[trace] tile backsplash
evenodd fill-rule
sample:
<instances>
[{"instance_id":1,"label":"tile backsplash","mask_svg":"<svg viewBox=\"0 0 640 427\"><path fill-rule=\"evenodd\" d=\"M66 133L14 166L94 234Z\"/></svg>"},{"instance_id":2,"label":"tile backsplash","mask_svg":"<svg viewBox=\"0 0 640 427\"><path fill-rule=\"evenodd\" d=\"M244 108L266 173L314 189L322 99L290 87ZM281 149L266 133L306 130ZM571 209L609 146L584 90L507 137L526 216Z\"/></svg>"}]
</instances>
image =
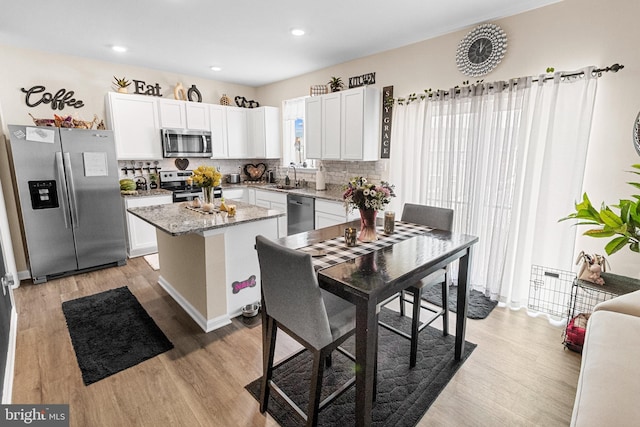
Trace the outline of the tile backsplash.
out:
<instances>
[{"instance_id":1,"label":"tile backsplash","mask_svg":"<svg viewBox=\"0 0 640 427\"><path fill-rule=\"evenodd\" d=\"M363 176L374 181L386 180L388 175L387 160L360 162L330 161L326 160L322 162L325 169L326 184L344 184L354 176ZM191 158L187 169L194 169L201 165L217 166L224 176L233 173L241 173L244 181L246 177L243 169L246 164L252 164L263 163L267 165L267 170L275 170L277 179L283 180L289 168L280 165L280 159L257 159L253 160L241 159L223 159L219 160ZM156 166L155 161L130 161L122 160L118 161L120 177L148 176L149 172L154 172L154 167L158 167L159 171L176 170L175 159L161 159ZM298 180L305 180L309 186L314 186L317 169L296 168ZM130 170L125 173L125 168L135 168L135 173ZM293 170L289 176L293 180Z\"/></svg>"}]
</instances>

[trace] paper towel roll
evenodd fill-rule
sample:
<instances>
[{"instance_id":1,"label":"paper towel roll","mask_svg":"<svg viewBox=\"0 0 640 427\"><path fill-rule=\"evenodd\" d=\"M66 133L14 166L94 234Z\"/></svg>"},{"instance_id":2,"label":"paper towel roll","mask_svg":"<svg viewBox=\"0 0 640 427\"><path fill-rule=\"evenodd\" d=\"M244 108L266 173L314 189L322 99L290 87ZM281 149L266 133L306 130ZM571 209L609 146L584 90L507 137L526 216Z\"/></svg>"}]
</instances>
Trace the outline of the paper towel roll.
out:
<instances>
[{"instance_id":1,"label":"paper towel roll","mask_svg":"<svg viewBox=\"0 0 640 427\"><path fill-rule=\"evenodd\" d=\"M325 173L323 168L321 164L318 170L316 173L316 190L320 191L326 189L325 178Z\"/></svg>"}]
</instances>

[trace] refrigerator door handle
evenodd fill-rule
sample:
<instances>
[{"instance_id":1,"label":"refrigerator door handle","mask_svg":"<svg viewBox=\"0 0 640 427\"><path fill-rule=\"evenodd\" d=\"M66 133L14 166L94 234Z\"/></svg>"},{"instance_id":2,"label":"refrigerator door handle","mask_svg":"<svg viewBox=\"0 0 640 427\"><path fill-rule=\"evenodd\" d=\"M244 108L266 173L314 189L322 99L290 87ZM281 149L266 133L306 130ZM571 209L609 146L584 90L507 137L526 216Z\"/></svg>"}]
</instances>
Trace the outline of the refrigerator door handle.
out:
<instances>
[{"instance_id":1,"label":"refrigerator door handle","mask_svg":"<svg viewBox=\"0 0 640 427\"><path fill-rule=\"evenodd\" d=\"M56 163L56 167L58 175L58 181L62 187L62 191L63 197L58 196L61 200L60 204L62 207L64 220L65 224L65 228L70 229L69 218L69 214L67 202L66 197L68 192L64 170L62 154L61 152L55 152Z\"/></svg>"},{"instance_id":2,"label":"refrigerator door handle","mask_svg":"<svg viewBox=\"0 0 640 427\"><path fill-rule=\"evenodd\" d=\"M70 208L71 212L72 228L78 228L77 194L76 194L74 182L73 173L71 166L70 152L65 152L64 154L65 172L67 176L69 189Z\"/></svg>"}]
</instances>

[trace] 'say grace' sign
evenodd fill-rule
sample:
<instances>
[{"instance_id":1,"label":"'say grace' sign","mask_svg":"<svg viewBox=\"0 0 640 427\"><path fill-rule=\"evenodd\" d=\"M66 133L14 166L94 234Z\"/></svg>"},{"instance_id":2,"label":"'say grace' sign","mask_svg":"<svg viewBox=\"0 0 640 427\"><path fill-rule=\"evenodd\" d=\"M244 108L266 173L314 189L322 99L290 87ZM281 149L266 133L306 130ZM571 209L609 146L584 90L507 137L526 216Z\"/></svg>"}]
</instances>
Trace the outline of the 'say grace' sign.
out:
<instances>
[{"instance_id":1,"label":"'say grace' sign","mask_svg":"<svg viewBox=\"0 0 640 427\"><path fill-rule=\"evenodd\" d=\"M383 108L382 115L381 144L381 150L380 157L384 159L390 158L391 131L392 121L393 95L393 86L388 86L383 88L382 103Z\"/></svg>"}]
</instances>

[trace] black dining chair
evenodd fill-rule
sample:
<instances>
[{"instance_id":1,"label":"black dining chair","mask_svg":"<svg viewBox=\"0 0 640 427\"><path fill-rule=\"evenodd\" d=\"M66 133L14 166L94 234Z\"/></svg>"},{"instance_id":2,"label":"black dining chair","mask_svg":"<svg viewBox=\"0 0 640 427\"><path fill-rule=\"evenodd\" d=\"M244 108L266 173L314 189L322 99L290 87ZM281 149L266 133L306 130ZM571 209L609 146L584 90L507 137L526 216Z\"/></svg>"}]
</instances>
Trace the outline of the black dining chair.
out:
<instances>
[{"instance_id":1,"label":"black dining chair","mask_svg":"<svg viewBox=\"0 0 640 427\"><path fill-rule=\"evenodd\" d=\"M400 302L400 315L405 316L405 302L412 302L412 321L411 334L406 333L386 323L379 321L380 325L406 338L411 340L410 359L410 367L416 366L417 354L418 334L439 317L443 317L443 336L448 335L448 267L436 271L406 289L407 292L413 295L413 300L407 299L403 291L383 302L383 306L398 298ZM442 230L452 231L454 210L430 206L406 203L402 211L401 221L424 225ZM422 299L423 290L427 287L440 284L442 291L442 307L438 309L426 304ZM420 323L421 308L432 314L425 323Z\"/></svg>"},{"instance_id":2,"label":"black dining chair","mask_svg":"<svg viewBox=\"0 0 640 427\"><path fill-rule=\"evenodd\" d=\"M256 247L260 264L263 319L263 373L260 397L260 411L264 413L267 409L270 391L276 392L305 420L308 427L317 425L318 413L324 406L339 396L356 382L354 376L339 389L320 403L320 397L325 364L329 367L332 350L337 349L355 362L355 357L338 346L355 333L355 306L349 302L319 288L311 257L307 254L281 246L260 235L256 239ZM279 328L305 347L300 351L309 350L313 355L313 363L308 408L306 414L278 387L272 379L274 369L297 356L300 352L295 354L274 366L274 352L276 341L276 333Z\"/></svg>"}]
</instances>

